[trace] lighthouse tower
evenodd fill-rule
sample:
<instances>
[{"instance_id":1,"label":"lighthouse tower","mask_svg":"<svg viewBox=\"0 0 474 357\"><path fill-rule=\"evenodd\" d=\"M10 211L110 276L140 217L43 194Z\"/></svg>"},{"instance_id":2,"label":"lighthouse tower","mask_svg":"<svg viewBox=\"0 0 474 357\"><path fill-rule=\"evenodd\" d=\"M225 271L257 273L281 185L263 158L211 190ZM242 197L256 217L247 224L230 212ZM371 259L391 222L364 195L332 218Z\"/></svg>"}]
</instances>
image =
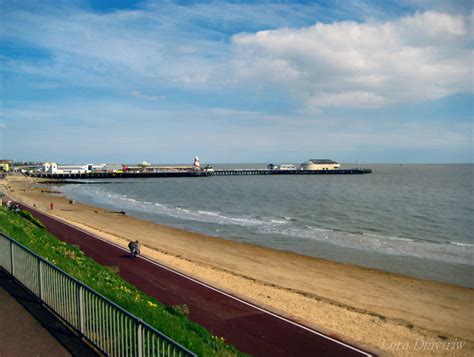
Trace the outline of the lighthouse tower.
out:
<instances>
[{"instance_id":1,"label":"lighthouse tower","mask_svg":"<svg viewBox=\"0 0 474 357\"><path fill-rule=\"evenodd\" d=\"M201 169L201 164L199 159L200 158L196 156L194 159L193 168L196 171L200 171Z\"/></svg>"}]
</instances>

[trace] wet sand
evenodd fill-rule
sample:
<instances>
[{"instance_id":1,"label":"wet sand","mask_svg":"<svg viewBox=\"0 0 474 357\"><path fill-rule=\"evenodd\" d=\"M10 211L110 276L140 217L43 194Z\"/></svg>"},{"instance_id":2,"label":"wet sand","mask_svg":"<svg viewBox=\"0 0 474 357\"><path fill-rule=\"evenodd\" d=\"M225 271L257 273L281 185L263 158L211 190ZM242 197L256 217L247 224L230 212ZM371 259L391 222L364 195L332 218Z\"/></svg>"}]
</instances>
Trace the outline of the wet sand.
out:
<instances>
[{"instance_id":1,"label":"wet sand","mask_svg":"<svg viewBox=\"0 0 474 357\"><path fill-rule=\"evenodd\" d=\"M68 199L53 192L47 186L38 184L34 179L12 176L6 181L0 181L0 190L21 201L125 247L129 240L139 239L142 243L142 253L152 259L247 300L305 324L342 337L349 341L387 355L474 355L474 289L439 283L271 249L255 245L236 242L189 232L137 219L117 212L77 203L71 205ZM54 202L54 210L49 209L50 202Z\"/></svg>"}]
</instances>

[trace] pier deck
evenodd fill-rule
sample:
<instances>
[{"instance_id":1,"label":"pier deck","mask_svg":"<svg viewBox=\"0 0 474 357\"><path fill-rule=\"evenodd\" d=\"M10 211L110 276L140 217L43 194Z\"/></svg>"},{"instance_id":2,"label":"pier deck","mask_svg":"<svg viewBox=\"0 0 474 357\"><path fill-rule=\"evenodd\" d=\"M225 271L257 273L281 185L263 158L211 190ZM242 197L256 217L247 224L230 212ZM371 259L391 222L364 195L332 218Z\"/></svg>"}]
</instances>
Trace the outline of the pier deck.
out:
<instances>
[{"instance_id":1,"label":"pier deck","mask_svg":"<svg viewBox=\"0 0 474 357\"><path fill-rule=\"evenodd\" d=\"M325 170L279 170L257 169L239 169L219 170L215 170L212 174L215 176L224 176L247 175L319 175L352 174L365 174L373 172L371 169L357 168L352 169L347 169Z\"/></svg>"},{"instance_id":2,"label":"pier deck","mask_svg":"<svg viewBox=\"0 0 474 357\"><path fill-rule=\"evenodd\" d=\"M371 173L372 169L358 168L351 169L321 170L279 170L257 169L220 169L212 171L169 171L147 172L127 172L123 173L111 172L96 172L71 174L67 173L49 174L41 174L31 175L34 177L52 179L85 179L136 178L159 177L198 177L221 176L263 175L343 175L364 174Z\"/></svg>"}]
</instances>

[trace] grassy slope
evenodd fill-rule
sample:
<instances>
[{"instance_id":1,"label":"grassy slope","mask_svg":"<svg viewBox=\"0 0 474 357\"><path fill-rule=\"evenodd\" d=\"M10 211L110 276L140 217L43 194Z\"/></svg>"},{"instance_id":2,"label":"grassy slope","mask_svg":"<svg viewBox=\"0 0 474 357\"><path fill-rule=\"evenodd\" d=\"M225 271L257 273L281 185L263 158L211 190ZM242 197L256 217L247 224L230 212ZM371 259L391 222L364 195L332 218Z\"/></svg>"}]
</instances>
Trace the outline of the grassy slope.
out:
<instances>
[{"instance_id":1,"label":"grassy slope","mask_svg":"<svg viewBox=\"0 0 474 357\"><path fill-rule=\"evenodd\" d=\"M232 346L225 344L223 338L212 336L207 330L170 308L162 305L155 299L146 295L124 280L117 274L111 272L88 257L76 247L66 244L20 215L0 207L0 230L76 278L108 298L134 315L141 318L152 326L189 349L201 356L244 356Z\"/></svg>"}]
</instances>

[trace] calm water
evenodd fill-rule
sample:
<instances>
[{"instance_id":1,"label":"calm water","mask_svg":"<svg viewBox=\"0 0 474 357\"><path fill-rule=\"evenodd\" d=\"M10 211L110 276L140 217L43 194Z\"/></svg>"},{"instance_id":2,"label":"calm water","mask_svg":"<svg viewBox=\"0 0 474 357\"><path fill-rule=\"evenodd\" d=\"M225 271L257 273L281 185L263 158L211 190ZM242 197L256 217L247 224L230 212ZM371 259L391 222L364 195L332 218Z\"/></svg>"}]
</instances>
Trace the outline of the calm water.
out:
<instances>
[{"instance_id":1,"label":"calm water","mask_svg":"<svg viewBox=\"0 0 474 357\"><path fill-rule=\"evenodd\" d=\"M68 185L60 187L67 195L80 201L126 212L131 215L169 225L234 240L253 243L284 250L451 283L474 287L473 186L473 165L363 165L374 169L370 175L306 176L251 176L188 178L161 178L96 181L86 185ZM233 167L255 167L255 165L233 165Z\"/></svg>"}]
</instances>

